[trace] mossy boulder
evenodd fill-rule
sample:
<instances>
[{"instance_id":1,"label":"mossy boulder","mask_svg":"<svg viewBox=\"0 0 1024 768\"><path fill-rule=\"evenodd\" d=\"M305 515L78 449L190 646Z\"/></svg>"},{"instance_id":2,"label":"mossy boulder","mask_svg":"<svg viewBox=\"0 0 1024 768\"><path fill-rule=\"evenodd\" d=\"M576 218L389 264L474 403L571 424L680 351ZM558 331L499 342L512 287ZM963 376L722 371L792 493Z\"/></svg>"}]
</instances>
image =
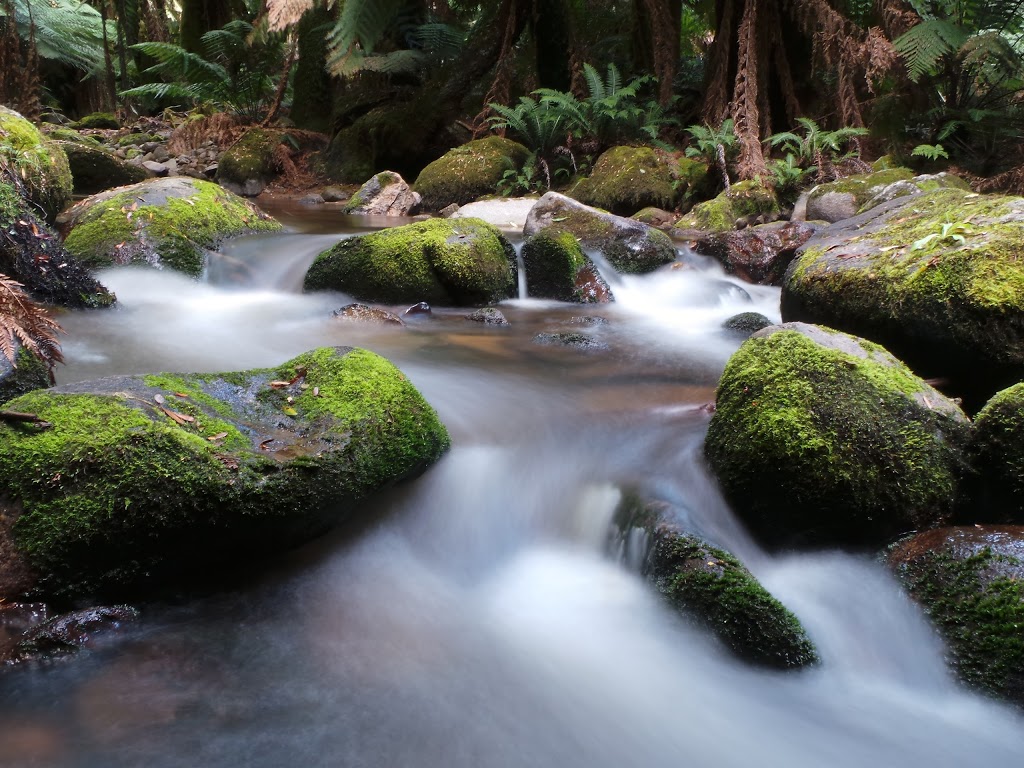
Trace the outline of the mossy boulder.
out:
<instances>
[{"instance_id":1,"label":"mossy boulder","mask_svg":"<svg viewBox=\"0 0 1024 768\"><path fill-rule=\"evenodd\" d=\"M225 238L252 232L277 230L282 226L250 203L216 184L185 177L155 179L97 194L74 205L61 217L67 249L87 265L95 269L116 265L144 264L158 268L167 268L198 277L203 270L207 250L215 247Z\"/></svg>"},{"instance_id":2,"label":"mossy boulder","mask_svg":"<svg viewBox=\"0 0 1024 768\"><path fill-rule=\"evenodd\" d=\"M66 141L56 141L55 143L65 152L73 180L73 189L76 194L91 195L111 188L138 183L147 179L150 175L142 168L125 162L109 151L82 143Z\"/></svg>"},{"instance_id":3,"label":"mossy boulder","mask_svg":"<svg viewBox=\"0 0 1024 768\"><path fill-rule=\"evenodd\" d=\"M16 112L0 105L0 166L8 167L15 178L20 179L27 199L42 210L45 218L51 222L70 201L72 192L72 179L66 156L60 147L45 139L33 124Z\"/></svg>"},{"instance_id":4,"label":"mossy boulder","mask_svg":"<svg viewBox=\"0 0 1024 768\"><path fill-rule=\"evenodd\" d=\"M278 148L284 137L284 131L256 128L251 128L219 157L216 179L219 184L236 194L248 196L257 196L279 174L281 167Z\"/></svg>"},{"instance_id":5,"label":"mossy boulder","mask_svg":"<svg viewBox=\"0 0 1024 768\"><path fill-rule=\"evenodd\" d=\"M315 349L274 368L215 374L167 374L107 378L26 394L8 403L9 408L33 413L53 425L48 430L29 425L0 424L0 507L14 522L3 545L24 560L35 577L35 591L43 595L119 597L171 586L221 570L225 572L306 541L358 515L360 502L374 491L424 471L448 447L448 436L438 417L397 368L367 350L339 347Z\"/></svg>"},{"instance_id":6,"label":"mossy boulder","mask_svg":"<svg viewBox=\"0 0 1024 768\"><path fill-rule=\"evenodd\" d=\"M571 233L585 250L599 252L619 272L636 274L649 272L675 260L677 255L674 243L664 232L636 220L613 215L583 204L567 196L554 192L548 192L538 200L529 213L523 234L530 238L544 230L552 238L562 232Z\"/></svg>"},{"instance_id":7,"label":"mossy boulder","mask_svg":"<svg viewBox=\"0 0 1024 768\"><path fill-rule=\"evenodd\" d=\"M902 166L847 177L814 187L807 195L806 218L810 220L837 222L867 211L883 203L902 197L911 196L946 188L952 188L969 191L969 185L960 178L948 173L915 176L913 171Z\"/></svg>"},{"instance_id":8,"label":"mossy boulder","mask_svg":"<svg viewBox=\"0 0 1024 768\"><path fill-rule=\"evenodd\" d=\"M912 598L917 601L945 639L952 668L965 684L1024 706L1024 527L985 525L936 529L918 534L898 544L888 554L888 563Z\"/></svg>"},{"instance_id":9,"label":"mossy boulder","mask_svg":"<svg viewBox=\"0 0 1024 768\"><path fill-rule=\"evenodd\" d=\"M776 196L758 180L737 182L713 199L695 205L689 213L678 221L675 226L679 229L694 229L719 232L735 229L739 220L760 215L777 214L780 210Z\"/></svg>"},{"instance_id":10,"label":"mossy boulder","mask_svg":"<svg viewBox=\"0 0 1024 768\"><path fill-rule=\"evenodd\" d=\"M1024 237L1024 198L973 194L957 189L946 189L885 203L854 218L818 231L800 250L784 276L781 306L783 319L823 324L879 342L924 376L948 378L951 387L974 410L997 391L1024 379L1024 263L1020 259Z\"/></svg>"},{"instance_id":11,"label":"mossy boulder","mask_svg":"<svg viewBox=\"0 0 1024 768\"><path fill-rule=\"evenodd\" d=\"M568 192L569 196L587 205L598 207L622 216L629 216L646 207L675 208L679 198L678 161L669 154L649 147L619 146L605 151L597 160L589 176L576 183Z\"/></svg>"},{"instance_id":12,"label":"mossy boulder","mask_svg":"<svg viewBox=\"0 0 1024 768\"><path fill-rule=\"evenodd\" d=\"M969 445L969 454L973 471L968 484L970 494L960 516L963 522L980 522L1024 524L1024 383L1020 383L999 392L989 400L974 418Z\"/></svg>"},{"instance_id":13,"label":"mossy boulder","mask_svg":"<svg viewBox=\"0 0 1024 768\"><path fill-rule=\"evenodd\" d=\"M27 352L21 344L15 341L15 355L13 363L4 354L0 353L0 404L30 391L50 387L49 368L36 357Z\"/></svg>"},{"instance_id":14,"label":"mossy boulder","mask_svg":"<svg viewBox=\"0 0 1024 768\"><path fill-rule=\"evenodd\" d=\"M545 298L584 303L611 301L611 291L591 260L583 251L575 236L568 231L552 231L548 228L530 237L523 244L521 252L526 278L527 295L536 298Z\"/></svg>"},{"instance_id":15,"label":"mossy boulder","mask_svg":"<svg viewBox=\"0 0 1024 768\"><path fill-rule=\"evenodd\" d=\"M953 512L969 423L959 408L876 344L826 328L796 322L759 330L729 359L717 390L717 406L706 436L705 455L729 502L757 538L769 545L878 547L911 530L918 530L946 523Z\"/></svg>"},{"instance_id":16,"label":"mossy boulder","mask_svg":"<svg viewBox=\"0 0 1024 768\"><path fill-rule=\"evenodd\" d=\"M120 123L114 114L106 112L95 112L84 116L74 123L74 127L80 129L116 129L120 128Z\"/></svg>"},{"instance_id":17,"label":"mossy boulder","mask_svg":"<svg viewBox=\"0 0 1024 768\"><path fill-rule=\"evenodd\" d=\"M105 145L94 136L82 134L73 129L55 126L47 126L43 125L42 130L45 136L52 141L71 142L97 148L101 148Z\"/></svg>"},{"instance_id":18,"label":"mossy boulder","mask_svg":"<svg viewBox=\"0 0 1024 768\"><path fill-rule=\"evenodd\" d=\"M304 279L304 289L308 291L327 290L341 291L363 301L397 304L424 301L430 304L457 306L483 305L515 296L517 276L514 249L498 229L478 219L461 219L433 219L343 240L332 248L321 253L310 267Z\"/></svg>"},{"instance_id":19,"label":"mossy boulder","mask_svg":"<svg viewBox=\"0 0 1024 768\"><path fill-rule=\"evenodd\" d=\"M520 169L530 154L526 147L511 140L495 136L475 140L451 150L422 169L412 187L421 195L424 209L435 211L452 204L463 205L484 196L495 194L506 171Z\"/></svg>"},{"instance_id":20,"label":"mossy boulder","mask_svg":"<svg viewBox=\"0 0 1024 768\"><path fill-rule=\"evenodd\" d=\"M416 213L420 207L421 201L419 194L413 191L401 175L391 171L384 171L373 176L357 190L347 202L343 210L347 214L385 216L408 216Z\"/></svg>"},{"instance_id":21,"label":"mossy boulder","mask_svg":"<svg viewBox=\"0 0 1024 768\"><path fill-rule=\"evenodd\" d=\"M25 201L12 186L0 182L0 272L20 282L32 298L44 304L80 308L100 308L112 305L116 298L91 275L87 267L65 248L56 232L35 215L36 209Z\"/></svg>"},{"instance_id":22,"label":"mossy boulder","mask_svg":"<svg viewBox=\"0 0 1024 768\"><path fill-rule=\"evenodd\" d=\"M818 662L817 653L798 618L768 592L734 555L685 530L681 513L667 503L643 499L633 494L627 494L617 510L615 520L623 544L627 549L642 540L644 552L623 552L629 561L640 562L642 574L685 620L713 633L731 652L747 662L774 669L788 669L808 666ZM644 531L643 539L633 535L637 530Z\"/></svg>"}]
</instances>

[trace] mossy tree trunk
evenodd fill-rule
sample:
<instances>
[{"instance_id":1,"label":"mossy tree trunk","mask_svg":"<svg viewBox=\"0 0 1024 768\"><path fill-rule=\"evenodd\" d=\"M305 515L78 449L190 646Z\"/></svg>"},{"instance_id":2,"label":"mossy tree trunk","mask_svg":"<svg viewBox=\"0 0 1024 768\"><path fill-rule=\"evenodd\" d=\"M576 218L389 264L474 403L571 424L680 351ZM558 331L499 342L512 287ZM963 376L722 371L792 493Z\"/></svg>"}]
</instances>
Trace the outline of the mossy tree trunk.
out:
<instances>
[{"instance_id":1,"label":"mossy tree trunk","mask_svg":"<svg viewBox=\"0 0 1024 768\"><path fill-rule=\"evenodd\" d=\"M323 4L317 4L313 9L304 15L297 28L298 46L298 57L295 67L293 86L293 102L291 117L297 127L326 133L330 129L331 78L325 66L327 49L325 25L331 23L334 13Z\"/></svg>"}]
</instances>

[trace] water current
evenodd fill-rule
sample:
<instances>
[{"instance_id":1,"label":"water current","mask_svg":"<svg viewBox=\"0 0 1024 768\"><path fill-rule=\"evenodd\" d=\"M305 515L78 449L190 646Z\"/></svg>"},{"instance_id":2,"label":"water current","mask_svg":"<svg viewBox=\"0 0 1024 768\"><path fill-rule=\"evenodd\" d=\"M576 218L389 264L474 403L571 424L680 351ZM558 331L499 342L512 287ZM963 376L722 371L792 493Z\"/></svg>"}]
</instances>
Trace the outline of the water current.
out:
<instances>
[{"instance_id":1,"label":"water current","mask_svg":"<svg viewBox=\"0 0 1024 768\"><path fill-rule=\"evenodd\" d=\"M368 225L363 221L284 211L285 233L235 240L212 258L207 280L199 283L166 273L119 269L100 276L119 296L120 310L66 313L62 383L116 373L232 370L276 364L316 345L366 346L396 362L437 410L454 438L451 451L422 477L373 500L363 528L331 535L204 599L146 606L141 621L71 662L7 670L0 678L0 766L60 768L350 768L814 768L1024 766L1024 717L962 688L947 674L939 639L877 561L837 552L767 556L745 535L706 472L700 451L717 376L739 342L720 330L724 318L751 309L778 319L778 290L744 285L697 260L644 277L611 276L617 303L591 308L520 298L500 305L512 326L495 329L465 320L465 310L441 309L402 328L343 324L329 315L347 296L300 294L301 274L319 251ZM640 488L683 509L694 529L736 553L802 619L824 659L819 668L785 675L744 666L668 610L608 543L610 518L623 488ZM533 344L537 332L577 329L607 344L603 352Z\"/></svg>"}]
</instances>

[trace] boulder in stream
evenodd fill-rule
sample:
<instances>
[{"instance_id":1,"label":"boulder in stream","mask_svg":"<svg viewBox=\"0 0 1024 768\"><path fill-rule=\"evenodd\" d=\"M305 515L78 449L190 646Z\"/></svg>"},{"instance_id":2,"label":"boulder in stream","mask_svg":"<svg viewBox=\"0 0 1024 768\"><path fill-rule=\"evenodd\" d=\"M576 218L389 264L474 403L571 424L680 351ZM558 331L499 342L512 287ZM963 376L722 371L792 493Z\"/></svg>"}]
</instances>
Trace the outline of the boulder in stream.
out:
<instances>
[{"instance_id":1,"label":"boulder in stream","mask_svg":"<svg viewBox=\"0 0 1024 768\"><path fill-rule=\"evenodd\" d=\"M531 210L524 228L524 235L531 237L543 231L551 237L563 231L572 234L584 249L600 252L618 272L636 274L647 273L674 261L677 255L673 242L665 233L639 221L614 215L582 204L571 198L555 192L549 192L540 198Z\"/></svg>"},{"instance_id":2,"label":"boulder in stream","mask_svg":"<svg viewBox=\"0 0 1024 768\"><path fill-rule=\"evenodd\" d=\"M395 366L367 350L340 347L315 349L274 368L217 374L166 374L112 377L33 392L9 402L7 408L37 415L52 427L0 422L0 551L6 554L2 575L19 559L34 577L33 593L57 596L97 595L102 599L131 597L242 566L304 542L358 516L361 502L372 492L421 472L447 450L448 436L437 415Z\"/></svg>"},{"instance_id":3,"label":"boulder in stream","mask_svg":"<svg viewBox=\"0 0 1024 768\"><path fill-rule=\"evenodd\" d=\"M523 244L521 252L526 278L527 294L534 298L545 298L582 303L604 303L613 299L610 287L600 274L593 262L584 252L575 235L568 231L547 228L528 238Z\"/></svg>"},{"instance_id":4,"label":"boulder in stream","mask_svg":"<svg viewBox=\"0 0 1024 768\"><path fill-rule=\"evenodd\" d=\"M908 368L878 345L831 329L799 323L789 323L755 332L728 361L717 390L717 407L706 435L705 454L735 512L761 541L771 545L878 547L904 533L940 525L953 515L969 422L958 406L911 372Z\"/></svg>"},{"instance_id":5,"label":"boulder in stream","mask_svg":"<svg viewBox=\"0 0 1024 768\"><path fill-rule=\"evenodd\" d=\"M0 168L8 172L0 174L0 181L7 183L16 180L26 198L41 211L46 220L52 222L60 211L70 202L72 191L72 178L65 153L56 143L47 141L32 123L13 110L0 106Z\"/></svg>"},{"instance_id":6,"label":"boulder in stream","mask_svg":"<svg viewBox=\"0 0 1024 768\"><path fill-rule=\"evenodd\" d=\"M420 195L412 190L408 184L399 174L392 171L383 171L370 178L347 202L343 210L348 214L387 216L410 216L418 211L421 201Z\"/></svg>"},{"instance_id":7,"label":"boulder in stream","mask_svg":"<svg viewBox=\"0 0 1024 768\"><path fill-rule=\"evenodd\" d=\"M945 188L956 188L970 192L968 184L958 177L946 173L916 176L910 169L897 167L866 174L854 175L816 186L807 195L805 219L832 223L850 218L896 198L910 196Z\"/></svg>"},{"instance_id":8,"label":"boulder in stream","mask_svg":"<svg viewBox=\"0 0 1024 768\"><path fill-rule=\"evenodd\" d=\"M424 209L430 211L438 211L452 204L463 205L474 201L483 196L495 194L506 172L520 169L530 154L526 146L496 135L472 141L451 150L422 169L413 185L415 191L421 195Z\"/></svg>"},{"instance_id":9,"label":"boulder in stream","mask_svg":"<svg viewBox=\"0 0 1024 768\"><path fill-rule=\"evenodd\" d=\"M91 268L101 268L115 265L140 264L176 270L197 278L204 268L207 250L213 248L226 238L251 232L279 230L281 225L252 204L214 183L186 177L154 179L100 193L77 203L62 214L60 219L67 249Z\"/></svg>"},{"instance_id":10,"label":"boulder in stream","mask_svg":"<svg viewBox=\"0 0 1024 768\"><path fill-rule=\"evenodd\" d=\"M707 232L722 232L735 229L740 224L763 223L777 219L780 210L776 195L758 180L737 182L714 198L695 205L689 213L676 222L676 228L682 230L699 230Z\"/></svg>"},{"instance_id":11,"label":"boulder in stream","mask_svg":"<svg viewBox=\"0 0 1024 768\"><path fill-rule=\"evenodd\" d=\"M73 192L80 195L91 195L111 188L129 185L141 182L150 177L147 171L141 167L124 161L106 148L93 146L80 142L60 140L53 142L65 152L73 179Z\"/></svg>"},{"instance_id":12,"label":"boulder in stream","mask_svg":"<svg viewBox=\"0 0 1024 768\"><path fill-rule=\"evenodd\" d=\"M362 301L397 304L421 301L440 306L471 306L491 303L515 296L517 273L514 249L505 237L494 227L480 220L468 219L433 219L345 239L318 256L304 276L304 289L308 291L323 290L342 291Z\"/></svg>"},{"instance_id":13,"label":"boulder in stream","mask_svg":"<svg viewBox=\"0 0 1024 768\"><path fill-rule=\"evenodd\" d=\"M1020 383L999 392L987 402L975 417L972 426L968 451L973 472L966 484L968 496L958 517L961 523L1011 523L1024 526L1024 383Z\"/></svg>"},{"instance_id":14,"label":"boulder in stream","mask_svg":"<svg viewBox=\"0 0 1024 768\"><path fill-rule=\"evenodd\" d=\"M918 602L945 639L952 668L966 684L1024 706L1024 526L975 526L942 528L917 534L899 543L888 553L888 564L913 599Z\"/></svg>"},{"instance_id":15,"label":"boulder in stream","mask_svg":"<svg viewBox=\"0 0 1024 768\"><path fill-rule=\"evenodd\" d=\"M678 161L669 153L649 147L617 146L609 149L598 157L589 176L576 183L569 192L569 196L585 204L606 210L617 215L630 216L645 208L652 207L670 209L676 207L680 194Z\"/></svg>"}]
</instances>

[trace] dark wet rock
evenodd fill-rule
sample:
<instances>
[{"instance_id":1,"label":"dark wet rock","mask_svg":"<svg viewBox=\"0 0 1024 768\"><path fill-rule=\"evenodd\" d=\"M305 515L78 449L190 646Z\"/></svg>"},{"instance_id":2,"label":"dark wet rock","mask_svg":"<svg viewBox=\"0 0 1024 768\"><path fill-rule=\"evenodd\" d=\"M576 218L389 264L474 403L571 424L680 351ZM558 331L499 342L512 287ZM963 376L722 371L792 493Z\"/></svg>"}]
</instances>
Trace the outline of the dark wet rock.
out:
<instances>
[{"instance_id":1,"label":"dark wet rock","mask_svg":"<svg viewBox=\"0 0 1024 768\"><path fill-rule=\"evenodd\" d=\"M451 218L454 214L460 210L460 206L454 203L451 204L437 211L437 215L442 218Z\"/></svg>"},{"instance_id":2,"label":"dark wet rock","mask_svg":"<svg viewBox=\"0 0 1024 768\"><path fill-rule=\"evenodd\" d=\"M784 278L781 305L782 319L821 323L880 343L926 377L947 379L972 411L999 390L1024 379L1024 263L1019 260L1020 243L1024 236L1024 198L973 194L957 189L945 189L883 204L863 214L818 231L799 251Z\"/></svg>"},{"instance_id":3,"label":"dark wet rock","mask_svg":"<svg viewBox=\"0 0 1024 768\"><path fill-rule=\"evenodd\" d=\"M1024 525L1024 382L1001 391L988 401L974 418L970 438L968 452L973 472L965 484L968 490L967 498L958 516L960 523L1009 523Z\"/></svg>"},{"instance_id":4,"label":"dark wet rock","mask_svg":"<svg viewBox=\"0 0 1024 768\"><path fill-rule=\"evenodd\" d=\"M0 602L0 658L2 658L5 649L14 643L27 630L48 620L50 616L50 610L46 603L30 603L8 602Z\"/></svg>"},{"instance_id":5,"label":"dark wet rock","mask_svg":"<svg viewBox=\"0 0 1024 768\"><path fill-rule=\"evenodd\" d=\"M27 352L19 342L15 340L15 355L13 364L4 354L0 353L0 404L32 390L49 387L51 383L49 370L47 365L34 356Z\"/></svg>"},{"instance_id":6,"label":"dark wet rock","mask_svg":"<svg viewBox=\"0 0 1024 768\"><path fill-rule=\"evenodd\" d=\"M73 308L98 308L113 305L115 296L92 277L87 267L65 248L56 232L43 222L12 186L0 182L0 272L22 284L32 298L42 303Z\"/></svg>"},{"instance_id":7,"label":"dark wet rock","mask_svg":"<svg viewBox=\"0 0 1024 768\"><path fill-rule=\"evenodd\" d=\"M670 153L648 147L618 146L607 150L599 156L589 176L576 183L569 191L569 196L587 205L603 209L620 216L630 216L645 208L675 208L680 194L679 186L678 162Z\"/></svg>"},{"instance_id":8,"label":"dark wet rock","mask_svg":"<svg viewBox=\"0 0 1024 768\"><path fill-rule=\"evenodd\" d=\"M72 179L67 158L62 148L54 142L48 141L32 123L14 111L0 105L0 167L8 167L17 170L13 175L0 174L0 182L7 184L17 184L19 192L41 210L45 219L52 222L60 211L71 201Z\"/></svg>"},{"instance_id":9,"label":"dark wet rock","mask_svg":"<svg viewBox=\"0 0 1024 768\"><path fill-rule=\"evenodd\" d=\"M432 315L432 311L428 302L418 302L405 310L404 315L407 316L428 316Z\"/></svg>"},{"instance_id":10,"label":"dark wet rock","mask_svg":"<svg viewBox=\"0 0 1024 768\"><path fill-rule=\"evenodd\" d=\"M695 251L714 258L724 266L727 272L751 283L776 285L780 284L788 266L801 246L812 236L816 227L807 223L781 221L773 223L756 225L739 230L702 233L695 243Z\"/></svg>"},{"instance_id":11,"label":"dark wet rock","mask_svg":"<svg viewBox=\"0 0 1024 768\"><path fill-rule=\"evenodd\" d=\"M501 311L493 307L487 307L476 310L465 317L469 320L487 325L500 326L509 326L510 324Z\"/></svg>"},{"instance_id":12,"label":"dark wet rock","mask_svg":"<svg viewBox=\"0 0 1024 768\"><path fill-rule=\"evenodd\" d=\"M207 250L214 247L226 238L256 231L274 231L282 226L249 202L212 183L185 177L153 179L134 185L104 192L81 201L60 216L67 249L90 267L99 268L115 265L138 264L174 269L188 275L198 277L204 268Z\"/></svg>"},{"instance_id":13,"label":"dark wet rock","mask_svg":"<svg viewBox=\"0 0 1024 768\"><path fill-rule=\"evenodd\" d=\"M345 306L333 312L332 315L340 320L373 324L389 324L402 326L404 324L400 317L385 309L377 307L373 307L363 304L354 303Z\"/></svg>"},{"instance_id":14,"label":"dark wet rock","mask_svg":"<svg viewBox=\"0 0 1024 768\"><path fill-rule=\"evenodd\" d=\"M463 205L486 195L496 194L498 185L507 170L520 168L530 154L526 147L514 141L496 136L472 141L449 151L423 168L413 185L416 192L421 195L423 208L428 211L441 210L452 204Z\"/></svg>"},{"instance_id":15,"label":"dark wet rock","mask_svg":"<svg viewBox=\"0 0 1024 768\"><path fill-rule=\"evenodd\" d=\"M304 279L304 290L331 290L342 291L362 301L395 304L422 299L432 304L455 306L482 305L512 297L516 291L516 269L514 248L495 227L475 219L431 219L425 221L345 239L332 248L320 254L310 267Z\"/></svg>"},{"instance_id":16,"label":"dark wet rock","mask_svg":"<svg viewBox=\"0 0 1024 768\"><path fill-rule=\"evenodd\" d=\"M521 254L526 276L527 295L534 298L545 298L582 303L605 302L612 300L610 289L592 261L583 251L575 235L568 231L560 231L549 228L528 237L522 247Z\"/></svg>"},{"instance_id":17,"label":"dark wet rock","mask_svg":"<svg viewBox=\"0 0 1024 768\"><path fill-rule=\"evenodd\" d=\"M946 640L951 667L966 684L1024 706L1024 542L1024 526L983 526L939 528L903 540L888 553L888 564L914 600L918 602Z\"/></svg>"},{"instance_id":18,"label":"dark wet rock","mask_svg":"<svg viewBox=\"0 0 1024 768\"><path fill-rule=\"evenodd\" d=\"M600 316L590 315L584 316L574 316L569 319L569 323L574 325L593 326L607 325L608 321L606 318Z\"/></svg>"},{"instance_id":19,"label":"dark wet rock","mask_svg":"<svg viewBox=\"0 0 1024 768\"><path fill-rule=\"evenodd\" d=\"M568 331L566 332L545 332L537 335L532 339L533 343L546 346L561 346L584 350L609 350L609 345L580 332Z\"/></svg>"},{"instance_id":20,"label":"dark wet rock","mask_svg":"<svg viewBox=\"0 0 1024 768\"><path fill-rule=\"evenodd\" d=\"M317 206L325 203L325 199L319 194L314 193L306 195L299 199L299 204L309 206Z\"/></svg>"},{"instance_id":21,"label":"dark wet rock","mask_svg":"<svg viewBox=\"0 0 1024 768\"><path fill-rule=\"evenodd\" d=\"M417 213L421 202L420 195L413 191L400 174L390 171L384 171L372 177L349 199L344 209L344 213L365 215L388 216L409 216Z\"/></svg>"},{"instance_id":22,"label":"dark wet rock","mask_svg":"<svg viewBox=\"0 0 1024 768\"><path fill-rule=\"evenodd\" d=\"M68 655L90 646L97 635L107 635L118 630L125 624L135 621L139 615L137 610L127 605L95 607L60 615L37 625L25 631L22 636L7 648L0 651L0 663L11 664L48 661Z\"/></svg>"},{"instance_id":23,"label":"dark wet rock","mask_svg":"<svg viewBox=\"0 0 1024 768\"><path fill-rule=\"evenodd\" d=\"M170 176L170 168L166 164L153 160L146 160L141 163L141 167L147 172L147 174L157 178L162 178Z\"/></svg>"},{"instance_id":24,"label":"dark wet rock","mask_svg":"<svg viewBox=\"0 0 1024 768\"><path fill-rule=\"evenodd\" d=\"M549 192L540 198L531 210L523 233L529 238L543 231L549 237L553 238L564 232L572 234L583 249L599 251L617 271L624 273L646 273L675 260L677 253L671 239L663 232L638 221L613 215L582 204L573 199L555 192Z\"/></svg>"},{"instance_id":25,"label":"dark wet rock","mask_svg":"<svg viewBox=\"0 0 1024 768\"><path fill-rule=\"evenodd\" d=\"M745 312L733 316L727 319L723 324L723 328L728 331L735 334L747 337L760 330L772 325L772 321L763 314L755 312Z\"/></svg>"},{"instance_id":26,"label":"dark wet rock","mask_svg":"<svg viewBox=\"0 0 1024 768\"><path fill-rule=\"evenodd\" d=\"M711 632L738 657L751 663L775 669L798 668L818 663L818 655L799 620L763 587L744 565L732 554L685 530L684 519L670 504L627 495L616 512L616 523L620 536L627 547L637 547L636 532L642 531L641 552L626 553L630 559L640 563L641 573L685 620Z\"/></svg>"},{"instance_id":27,"label":"dark wet rock","mask_svg":"<svg viewBox=\"0 0 1024 768\"><path fill-rule=\"evenodd\" d=\"M936 526L949 520L954 508L969 423L957 405L935 390L879 345L826 328L791 322L757 331L729 360L717 389L717 408L706 435L705 454L735 512L758 538L769 545L878 547L909 531Z\"/></svg>"},{"instance_id":28,"label":"dark wet rock","mask_svg":"<svg viewBox=\"0 0 1024 768\"><path fill-rule=\"evenodd\" d=\"M424 471L448 446L448 435L434 412L396 367L367 350L342 347L316 349L274 368L218 374L165 374L113 377L28 393L6 404L8 409L35 414L53 425L47 430L24 424L0 423L0 534L0 554L6 553L0 572L19 557L36 577L33 593L64 596L95 595L100 599L123 599L196 581L209 585L212 574L233 572L316 537L339 523L355 521L368 494ZM0 584L0 597L10 597L11 584Z\"/></svg>"},{"instance_id":29,"label":"dark wet rock","mask_svg":"<svg viewBox=\"0 0 1024 768\"><path fill-rule=\"evenodd\" d=\"M349 198L349 194L344 190L340 188L331 186L332 187L325 187L320 193L325 202L331 203L338 202L344 202Z\"/></svg>"},{"instance_id":30,"label":"dark wet rock","mask_svg":"<svg viewBox=\"0 0 1024 768\"><path fill-rule=\"evenodd\" d=\"M73 180L73 191L77 194L93 194L110 188L134 184L145 180L149 176L144 169L121 160L108 150L68 141L56 141L66 154Z\"/></svg>"}]
</instances>

